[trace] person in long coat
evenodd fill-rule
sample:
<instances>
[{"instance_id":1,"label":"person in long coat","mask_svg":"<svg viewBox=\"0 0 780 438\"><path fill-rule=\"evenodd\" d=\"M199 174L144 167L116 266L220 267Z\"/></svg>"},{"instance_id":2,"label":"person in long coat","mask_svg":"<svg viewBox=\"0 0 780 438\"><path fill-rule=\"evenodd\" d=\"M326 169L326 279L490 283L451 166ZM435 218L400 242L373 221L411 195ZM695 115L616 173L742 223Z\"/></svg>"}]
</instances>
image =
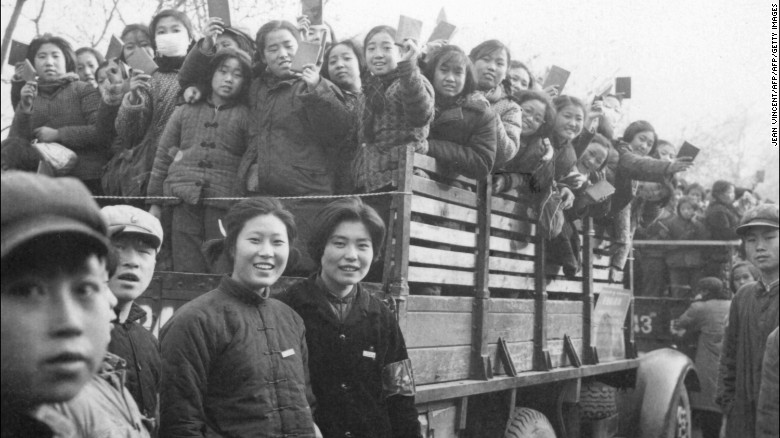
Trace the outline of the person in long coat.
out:
<instances>
[{"instance_id":1,"label":"person in long coat","mask_svg":"<svg viewBox=\"0 0 780 438\"><path fill-rule=\"evenodd\" d=\"M755 436L756 410L760 387L762 362L768 336L779 324L778 279L779 275L778 222L778 205L764 204L746 212L740 226L735 229L742 239L747 259L761 271L761 280L743 286L733 299L721 354L717 401L726 416L726 436L744 438Z\"/></svg>"}]
</instances>

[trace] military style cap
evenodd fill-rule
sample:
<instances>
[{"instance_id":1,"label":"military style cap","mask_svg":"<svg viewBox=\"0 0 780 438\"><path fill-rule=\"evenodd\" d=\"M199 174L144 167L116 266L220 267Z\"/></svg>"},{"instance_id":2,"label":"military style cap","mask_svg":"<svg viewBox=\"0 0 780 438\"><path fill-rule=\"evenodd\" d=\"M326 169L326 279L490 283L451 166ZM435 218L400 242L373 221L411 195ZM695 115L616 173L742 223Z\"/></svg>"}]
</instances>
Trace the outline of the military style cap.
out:
<instances>
[{"instance_id":1,"label":"military style cap","mask_svg":"<svg viewBox=\"0 0 780 438\"><path fill-rule=\"evenodd\" d=\"M0 213L2 225L1 250L3 258L19 246L34 238L47 234L74 233L82 235L96 242L108 252L108 230L99 207L86 187L76 178L56 178L20 171L8 171L0 175Z\"/></svg>"},{"instance_id":2,"label":"military style cap","mask_svg":"<svg viewBox=\"0 0 780 438\"><path fill-rule=\"evenodd\" d=\"M163 238L163 231L160 221L154 216L148 212L138 208L128 205L115 205L102 208L102 212L108 222L109 232L112 237L121 233L130 233L142 235L150 240L153 246L159 251Z\"/></svg>"},{"instance_id":3,"label":"military style cap","mask_svg":"<svg viewBox=\"0 0 780 438\"><path fill-rule=\"evenodd\" d=\"M778 204L762 204L749 210L745 213L739 225L736 229L737 234L742 235L750 228L760 226L778 229Z\"/></svg>"}]
</instances>

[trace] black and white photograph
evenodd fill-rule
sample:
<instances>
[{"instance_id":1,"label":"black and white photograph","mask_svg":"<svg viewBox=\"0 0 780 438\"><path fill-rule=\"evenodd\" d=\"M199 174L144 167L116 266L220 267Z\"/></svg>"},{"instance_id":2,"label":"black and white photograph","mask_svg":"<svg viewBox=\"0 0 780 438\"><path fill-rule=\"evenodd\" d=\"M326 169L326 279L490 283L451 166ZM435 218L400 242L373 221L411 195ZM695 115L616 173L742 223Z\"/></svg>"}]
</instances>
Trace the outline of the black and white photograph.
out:
<instances>
[{"instance_id":1,"label":"black and white photograph","mask_svg":"<svg viewBox=\"0 0 780 438\"><path fill-rule=\"evenodd\" d=\"M780 2L563 0L0 0L2 47L0 85L1 340L1 437L104 438L780 438L779 328L780 74Z\"/></svg>"}]
</instances>

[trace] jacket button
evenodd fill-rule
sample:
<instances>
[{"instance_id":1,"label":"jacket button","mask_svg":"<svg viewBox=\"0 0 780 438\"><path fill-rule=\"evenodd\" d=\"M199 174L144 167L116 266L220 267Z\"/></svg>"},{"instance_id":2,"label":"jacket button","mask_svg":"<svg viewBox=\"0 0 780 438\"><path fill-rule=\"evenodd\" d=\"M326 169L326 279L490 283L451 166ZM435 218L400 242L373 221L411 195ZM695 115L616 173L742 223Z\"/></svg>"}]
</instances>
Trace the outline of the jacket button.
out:
<instances>
[{"instance_id":1,"label":"jacket button","mask_svg":"<svg viewBox=\"0 0 780 438\"><path fill-rule=\"evenodd\" d=\"M340 334L339 337L339 338L341 341L345 341L346 340L346 336L344 334Z\"/></svg>"},{"instance_id":2,"label":"jacket button","mask_svg":"<svg viewBox=\"0 0 780 438\"><path fill-rule=\"evenodd\" d=\"M349 390L349 386L345 383L342 383L340 386L341 389L345 391Z\"/></svg>"},{"instance_id":3,"label":"jacket button","mask_svg":"<svg viewBox=\"0 0 780 438\"><path fill-rule=\"evenodd\" d=\"M344 435L345 437L346 438L352 438L354 436L351 432L347 431L347 433L346 431Z\"/></svg>"}]
</instances>

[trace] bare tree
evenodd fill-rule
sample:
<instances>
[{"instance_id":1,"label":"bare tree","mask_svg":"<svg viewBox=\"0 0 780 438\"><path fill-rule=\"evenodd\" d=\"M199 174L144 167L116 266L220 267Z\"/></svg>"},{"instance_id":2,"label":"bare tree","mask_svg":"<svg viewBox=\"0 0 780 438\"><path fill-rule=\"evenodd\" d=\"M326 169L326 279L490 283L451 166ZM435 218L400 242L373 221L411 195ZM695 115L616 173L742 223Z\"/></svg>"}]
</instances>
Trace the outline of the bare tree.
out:
<instances>
[{"instance_id":1,"label":"bare tree","mask_svg":"<svg viewBox=\"0 0 780 438\"><path fill-rule=\"evenodd\" d=\"M35 27L36 35L41 35L40 26L40 22L43 16L46 4L46 0L42 0L40 8L38 13L36 17L30 20L34 23Z\"/></svg>"},{"instance_id":2,"label":"bare tree","mask_svg":"<svg viewBox=\"0 0 780 438\"><path fill-rule=\"evenodd\" d=\"M12 40L12 36L17 24L20 15L26 0L17 0L13 11L4 35L3 35L0 61L3 61L0 70L5 67L5 60Z\"/></svg>"}]
</instances>

